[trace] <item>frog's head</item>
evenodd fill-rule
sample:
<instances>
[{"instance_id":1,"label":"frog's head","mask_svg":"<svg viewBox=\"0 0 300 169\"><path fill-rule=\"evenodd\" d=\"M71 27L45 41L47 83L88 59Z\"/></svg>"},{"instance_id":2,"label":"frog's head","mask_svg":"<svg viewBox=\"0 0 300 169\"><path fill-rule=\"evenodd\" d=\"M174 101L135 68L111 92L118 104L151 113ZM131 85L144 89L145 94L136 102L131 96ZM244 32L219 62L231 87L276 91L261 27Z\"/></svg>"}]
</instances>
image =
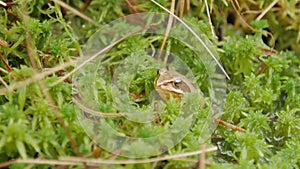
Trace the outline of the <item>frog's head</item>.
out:
<instances>
[{"instance_id":1,"label":"frog's head","mask_svg":"<svg viewBox=\"0 0 300 169\"><path fill-rule=\"evenodd\" d=\"M168 99L171 93L175 98L179 98L183 97L183 94L189 92L189 93L197 91L195 87L192 83L191 80L188 79L183 75L175 71L171 71L166 69L167 68L163 68L158 71L158 76L156 79L154 83L154 86L159 95L161 96L164 101L168 100Z\"/></svg>"}]
</instances>

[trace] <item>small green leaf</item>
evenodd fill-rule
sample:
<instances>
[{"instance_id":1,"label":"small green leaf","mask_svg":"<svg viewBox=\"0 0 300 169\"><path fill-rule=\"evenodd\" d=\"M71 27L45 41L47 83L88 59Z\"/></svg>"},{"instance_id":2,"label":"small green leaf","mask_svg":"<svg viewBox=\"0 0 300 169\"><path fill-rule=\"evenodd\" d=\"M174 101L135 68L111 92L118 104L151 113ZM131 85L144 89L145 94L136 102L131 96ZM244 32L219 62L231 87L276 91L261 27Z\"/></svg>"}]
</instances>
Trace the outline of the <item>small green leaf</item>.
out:
<instances>
[{"instance_id":1,"label":"small green leaf","mask_svg":"<svg viewBox=\"0 0 300 169\"><path fill-rule=\"evenodd\" d=\"M19 90L18 100L19 104L19 109L22 111L24 107L26 99L26 91L27 87L25 86L20 89Z\"/></svg>"},{"instance_id":2,"label":"small green leaf","mask_svg":"<svg viewBox=\"0 0 300 169\"><path fill-rule=\"evenodd\" d=\"M261 29L268 28L269 27L268 20L263 19L258 21L253 21L251 22L251 26L256 29Z\"/></svg>"},{"instance_id":3,"label":"small green leaf","mask_svg":"<svg viewBox=\"0 0 300 169\"><path fill-rule=\"evenodd\" d=\"M22 158L26 159L27 158L26 149L23 142L18 140L16 142L16 146L18 150L18 151L20 154Z\"/></svg>"}]
</instances>

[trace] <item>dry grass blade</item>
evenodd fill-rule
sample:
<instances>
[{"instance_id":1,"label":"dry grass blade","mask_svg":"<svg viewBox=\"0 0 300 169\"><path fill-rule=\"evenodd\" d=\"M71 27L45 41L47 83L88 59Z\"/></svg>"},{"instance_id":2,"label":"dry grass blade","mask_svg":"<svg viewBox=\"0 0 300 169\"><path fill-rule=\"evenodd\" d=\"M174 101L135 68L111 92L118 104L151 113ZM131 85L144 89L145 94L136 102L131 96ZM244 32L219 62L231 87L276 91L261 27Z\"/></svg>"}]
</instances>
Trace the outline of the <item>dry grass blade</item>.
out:
<instances>
[{"instance_id":1,"label":"dry grass blade","mask_svg":"<svg viewBox=\"0 0 300 169\"><path fill-rule=\"evenodd\" d=\"M6 68L8 72L11 72L12 70L12 68L10 67L8 62L6 58L4 58L4 57L0 52L0 57Z\"/></svg>"},{"instance_id":2,"label":"dry grass blade","mask_svg":"<svg viewBox=\"0 0 300 169\"><path fill-rule=\"evenodd\" d=\"M70 61L63 64L57 66L53 68L51 68L46 71L39 73L37 73L30 78L27 78L26 80L18 82L8 85L8 87L2 88L0 88L0 95L4 95L17 89L21 88L25 86L43 79L44 78L50 75L55 73L56 72L64 69L68 67L72 66L78 62L76 61Z\"/></svg>"},{"instance_id":3,"label":"dry grass blade","mask_svg":"<svg viewBox=\"0 0 300 169\"><path fill-rule=\"evenodd\" d=\"M163 42L162 44L157 58L160 59L163 50L165 45L170 32L173 21L173 16L171 15L169 15L168 23L167 25L166 32L164 37ZM172 0L171 5L171 12L174 13L175 4L175 0ZM167 55L164 59L164 65L162 66L166 67L167 61Z\"/></svg>"},{"instance_id":4,"label":"dry grass blade","mask_svg":"<svg viewBox=\"0 0 300 169\"><path fill-rule=\"evenodd\" d=\"M1 39L0 40L0 46L3 46L8 48L9 46L9 44L5 41Z\"/></svg>"},{"instance_id":5,"label":"dry grass blade","mask_svg":"<svg viewBox=\"0 0 300 169\"><path fill-rule=\"evenodd\" d=\"M83 12L87 9L90 4L91 4L92 0L87 0L81 8L80 11Z\"/></svg>"},{"instance_id":6,"label":"dry grass blade","mask_svg":"<svg viewBox=\"0 0 300 169\"><path fill-rule=\"evenodd\" d=\"M33 48L32 39L31 35L29 31L26 31L26 48L30 61L32 67L37 71L38 71L38 69L37 62L35 58L35 54L33 50L34 50ZM26 29L26 30L30 30L29 27L28 22L29 24L29 16L26 14L28 13L26 4L24 3L21 4L21 5L23 12L23 17L22 19L25 25Z\"/></svg>"},{"instance_id":7,"label":"dry grass blade","mask_svg":"<svg viewBox=\"0 0 300 169\"><path fill-rule=\"evenodd\" d=\"M72 146L77 154L77 155L82 156L82 155L80 151L77 143L73 137L70 131L66 125L65 125L64 121L61 116L59 110L55 104L55 103L51 95L48 90L43 90L44 95L48 103L52 109L55 116L57 120L64 130L67 136L70 141ZM39 81L39 84L42 89L46 89L47 88L46 84L44 80L40 80L42 81Z\"/></svg>"},{"instance_id":8,"label":"dry grass blade","mask_svg":"<svg viewBox=\"0 0 300 169\"><path fill-rule=\"evenodd\" d=\"M256 19L256 21L261 20L263 16L265 16L266 13L277 3L278 3L279 0L275 0L260 14Z\"/></svg>"},{"instance_id":9,"label":"dry grass blade","mask_svg":"<svg viewBox=\"0 0 300 169\"><path fill-rule=\"evenodd\" d=\"M108 50L110 49L117 44L123 41L129 37L135 34L144 30L144 29L137 31L130 34L112 43L106 47L104 48L100 51L96 53L84 61L80 64L75 67L77 68L75 68L67 74L57 81L49 85L51 86L49 87L54 86L62 82L66 79L70 77L73 74L80 69L85 65L100 55L104 53Z\"/></svg>"},{"instance_id":10,"label":"dry grass blade","mask_svg":"<svg viewBox=\"0 0 300 169\"><path fill-rule=\"evenodd\" d=\"M8 5L4 2L0 0L0 5L6 6Z\"/></svg>"},{"instance_id":11,"label":"dry grass blade","mask_svg":"<svg viewBox=\"0 0 300 169\"><path fill-rule=\"evenodd\" d=\"M129 0L125 0L128 6L131 13L137 13L138 11L136 9Z\"/></svg>"},{"instance_id":12,"label":"dry grass blade","mask_svg":"<svg viewBox=\"0 0 300 169\"><path fill-rule=\"evenodd\" d=\"M209 54L215 61L221 70L229 80L230 78L221 64L218 60L214 55L207 45L204 42L197 34L197 33L194 32L192 28L185 23L185 22L175 15L170 11L157 2L153 0L150 0L154 3L161 8L167 12L175 18L185 26L196 38L203 46Z\"/></svg>"},{"instance_id":13,"label":"dry grass blade","mask_svg":"<svg viewBox=\"0 0 300 169\"><path fill-rule=\"evenodd\" d=\"M188 12L190 9L190 4L191 6L190 2L191 4L190 0L186 0L187 10Z\"/></svg>"},{"instance_id":14,"label":"dry grass blade","mask_svg":"<svg viewBox=\"0 0 300 169\"><path fill-rule=\"evenodd\" d=\"M9 86L7 84L0 75L0 81L4 86L7 90Z\"/></svg>"},{"instance_id":15,"label":"dry grass blade","mask_svg":"<svg viewBox=\"0 0 300 169\"><path fill-rule=\"evenodd\" d=\"M185 3L185 0L180 0L178 1L179 11L179 17L182 18L184 13L184 9L185 5L184 7Z\"/></svg>"},{"instance_id":16,"label":"dry grass blade","mask_svg":"<svg viewBox=\"0 0 300 169\"><path fill-rule=\"evenodd\" d=\"M199 159L198 166L199 169L205 169L205 164L206 162L205 157L205 153L203 153L199 155ZM201 150L205 150L206 148L206 143L203 143L201 146Z\"/></svg>"},{"instance_id":17,"label":"dry grass blade","mask_svg":"<svg viewBox=\"0 0 300 169\"><path fill-rule=\"evenodd\" d=\"M7 168L7 166L9 166L15 163L17 163L17 160L15 159L13 160L8 161L1 163L0 164L0 168Z\"/></svg>"},{"instance_id":18,"label":"dry grass blade","mask_svg":"<svg viewBox=\"0 0 300 169\"><path fill-rule=\"evenodd\" d=\"M161 157L152 158L139 160L111 160L95 159L91 159L79 157L62 157L58 160L35 159L19 159L12 161L7 162L0 164L0 167L6 167L15 163L37 164L61 165L68 165L66 166L73 165L81 165L85 164L89 166L112 165L125 164L138 164L149 163L167 160L171 160L190 156L198 155L202 153L212 152L217 150L217 147L212 147L207 149L191 152L174 155L172 155Z\"/></svg>"},{"instance_id":19,"label":"dry grass blade","mask_svg":"<svg viewBox=\"0 0 300 169\"><path fill-rule=\"evenodd\" d=\"M33 168L35 164L30 164L24 169L29 169ZM41 155L41 156L36 159L42 159L43 157L43 155Z\"/></svg>"},{"instance_id":20,"label":"dry grass blade","mask_svg":"<svg viewBox=\"0 0 300 169\"><path fill-rule=\"evenodd\" d=\"M160 161L176 159L184 157L192 156L197 155L204 153L216 151L217 149L217 147L213 147L203 150L199 150L197 151L184 153L180 154L165 156L152 158L139 160L111 160L95 159L91 159L76 157L63 157L59 159L63 161L78 162L85 162L88 164L100 165L103 164L135 164L150 163Z\"/></svg>"},{"instance_id":21,"label":"dry grass blade","mask_svg":"<svg viewBox=\"0 0 300 169\"><path fill-rule=\"evenodd\" d=\"M18 160L7 161L9 162L0 163L0 168L5 168L13 164L19 163L26 164L32 164L49 165L62 165L66 166L75 165L83 165L83 163L81 162L73 162L57 160L53 160L37 159L16 159Z\"/></svg>"},{"instance_id":22,"label":"dry grass blade","mask_svg":"<svg viewBox=\"0 0 300 169\"><path fill-rule=\"evenodd\" d=\"M116 114L108 113L104 113L93 110L85 106L80 103L74 98L73 101L79 108L85 112L96 116L107 117L122 117L126 115L127 114L121 113Z\"/></svg>"},{"instance_id":23,"label":"dry grass blade","mask_svg":"<svg viewBox=\"0 0 300 169\"><path fill-rule=\"evenodd\" d=\"M264 73L267 68L267 65L265 63L261 68L259 72L258 71L257 75L260 75Z\"/></svg>"},{"instance_id":24,"label":"dry grass blade","mask_svg":"<svg viewBox=\"0 0 300 169\"><path fill-rule=\"evenodd\" d=\"M235 131L246 132L246 130L237 126L234 125L226 122L219 119L214 119L214 120L216 123L224 126L230 128Z\"/></svg>"},{"instance_id":25,"label":"dry grass blade","mask_svg":"<svg viewBox=\"0 0 300 169\"><path fill-rule=\"evenodd\" d=\"M217 150L217 147L213 147L206 149L197 151L184 153L175 155L172 155L161 157L152 158L139 160L109 160L97 159L93 159L78 157L62 157L58 160L37 159L18 159L2 163L0 163L0 168L3 168L11 165L16 163L31 164L40 164L47 165L45 164L52 165L63 165L67 166L74 165L82 165L86 164L88 166L112 165L125 164L138 164L149 163L167 160L177 160L180 158L197 155L204 153L212 152Z\"/></svg>"},{"instance_id":26,"label":"dry grass blade","mask_svg":"<svg viewBox=\"0 0 300 169\"><path fill-rule=\"evenodd\" d=\"M44 79L41 79L38 83L43 92L44 95L47 102L50 106L57 120L65 132L73 148L78 155L81 156L78 146L72 135L70 131L65 124L55 103L51 95L48 90L45 82ZM33 43L32 42L32 38L29 31L27 31L26 34L26 46L27 52L29 56L32 67L38 72L40 71L37 65L38 65L36 59L36 54L34 51L35 47ZM27 14L27 8L26 3L22 3L23 15L23 21L27 30L31 30L29 28L28 21L29 17Z\"/></svg>"},{"instance_id":27,"label":"dry grass blade","mask_svg":"<svg viewBox=\"0 0 300 169\"><path fill-rule=\"evenodd\" d=\"M0 67L0 71L6 74L9 74L7 73L9 72L4 69Z\"/></svg>"},{"instance_id":28,"label":"dry grass blade","mask_svg":"<svg viewBox=\"0 0 300 169\"><path fill-rule=\"evenodd\" d=\"M58 4L62 7L67 9L69 10L76 15L89 22L96 26L101 28L101 25L96 22L87 16L81 13L81 12L67 4L66 3L59 0L51 0Z\"/></svg>"},{"instance_id":29,"label":"dry grass blade","mask_svg":"<svg viewBox=\"0 0 300 169\"><path fill-rule=\"evenodd\" d=\"M232 0L231 2L232 6L234 10L237 14L241 20L248 28L254 32L260 32L268 34L270 36L273 43L272 46L272 50L275 46L275 41L273 35L269 32L261 30L254 29L251 25L248 24L244 18L240 13L238 9L239 9L239 5L237 1L235 1L235 4Z\"/></svg>"},{"instance_id":30,"label":"dry grass blade","mask_svg":"<svg viewBox=\"0 0 300 169\"><path fill-rule=\"evenodd\" d=\"M206 11L207 13L209 24L211 28L212 36L215 37L216 37L216 35L214 31L214 27L211 20L210 12L209 7L207 1L208 0L205 0Z\"/></svg>"}]
</instances>

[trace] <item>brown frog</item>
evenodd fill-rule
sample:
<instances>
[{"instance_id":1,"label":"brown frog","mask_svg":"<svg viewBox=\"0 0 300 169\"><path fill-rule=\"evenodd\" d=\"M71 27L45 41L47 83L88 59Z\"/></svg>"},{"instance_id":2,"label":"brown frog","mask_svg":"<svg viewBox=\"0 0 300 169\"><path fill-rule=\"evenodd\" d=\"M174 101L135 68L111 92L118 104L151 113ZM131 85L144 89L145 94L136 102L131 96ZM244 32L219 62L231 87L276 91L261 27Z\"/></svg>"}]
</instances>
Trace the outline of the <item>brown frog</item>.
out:
<instances>
[{"instance_id":1,"label":"brown frog","mask_svg":"<svg viewBox=\"0 0 300 169\"><path fill-rule=\"evenodd\" d=\"M168 70L165 68L163 68L158 71L158 76L155 81L154 84L155 89L163 100L166 101L170 98L170 93L175 98L179 98L179 99L183 97L184 93L193 93L198 91L191 81L183 75L175 71ZM202 97L201 93L200 96Z\"/></svg>"}]
</instances>

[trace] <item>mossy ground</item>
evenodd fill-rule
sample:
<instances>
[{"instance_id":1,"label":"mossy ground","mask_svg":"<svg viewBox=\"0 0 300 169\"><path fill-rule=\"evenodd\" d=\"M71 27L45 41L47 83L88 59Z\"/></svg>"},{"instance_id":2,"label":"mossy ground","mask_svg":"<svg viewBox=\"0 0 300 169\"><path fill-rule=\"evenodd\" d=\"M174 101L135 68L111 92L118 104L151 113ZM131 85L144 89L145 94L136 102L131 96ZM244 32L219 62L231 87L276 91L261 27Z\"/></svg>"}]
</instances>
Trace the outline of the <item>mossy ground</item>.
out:
<instances>
[{"instance_id":1,"label":"mossy ground","mask_svg":"<svg viewBox=\"0 0 300 169\"><path fill-rule=\"evenodd\" d=\"M188 19L193 26L203 31L216 47L223 65L231 79L227 81L227 95L222 120L246 129L246 133L240 132L221 126L216 129L211 138L207 143L207 147L218 146L218 151L206 154L207 168L300 168L300 42L300 1L295 0L291 1L282 0L274 1L267 0L253 1L208 1L214 35L212 32L204 1L191 1L176 1L176 6L183 2L184 8L178 7L177 13ZM78 121L74 105L72 101L72 76L59 83L55 83L75 67L67 66L59 71L50 72L56 66L75 60L81 54L86 42L99 28L92 23L77 16L76 13L51 1L43 0L15 0L6 2L7 6L0 5L0 72L1 76L0 103L0 159L3 163L15 159L30 159L34 158L59 160L61 156L79 156L84 155L92 158L99 157L107 159L127 159L122 157L116 157L98 147L93 142L86 134ZM67 0L67 4L80 11L99 25L104 25L120 17L137 12L164 11L150 1L136 0L93 1ZM121 165L115 165L114 168L175 168L192 168L197 166L199 156L193 156L188 159L167 160L156 163ZM117 63L135 49L148 45L150 40L136 37L123 42L119 49L111 52L112 63ZM199 134L196 126L176 147L170 150L168 154L176 154L184 152L194 151L201 148L196 139ZM153 89L153 69L141 72L129 90L136 93L148 92ZM190 66L195 74L204 70L193 57L183 60ZM106 82L99 80L97 84L102 92L108 96L101 102L106 102L111 96L107 89L100 87ZM23 168L32 164L28 162L9 165L10 168ZM98 109L103 112L114 112L110 104L106 104ZM34 165L29 167L38 168L50 168L55 166L50 164ZM158 0L164 6L170 9L171 1ZM206 77L200 75L196 77L200 86ZM153 131L143 130L139 135L151 135ZM85 165L70 165L69 168L85 168ZM173 119L172 115L161 117L166 121ZM134 126L128 124L126 129L131 130ZM175 108L177 104L169 107L170 111ZM114 68L113 64L105 67Z\"/></svg>"}]
</instances>

